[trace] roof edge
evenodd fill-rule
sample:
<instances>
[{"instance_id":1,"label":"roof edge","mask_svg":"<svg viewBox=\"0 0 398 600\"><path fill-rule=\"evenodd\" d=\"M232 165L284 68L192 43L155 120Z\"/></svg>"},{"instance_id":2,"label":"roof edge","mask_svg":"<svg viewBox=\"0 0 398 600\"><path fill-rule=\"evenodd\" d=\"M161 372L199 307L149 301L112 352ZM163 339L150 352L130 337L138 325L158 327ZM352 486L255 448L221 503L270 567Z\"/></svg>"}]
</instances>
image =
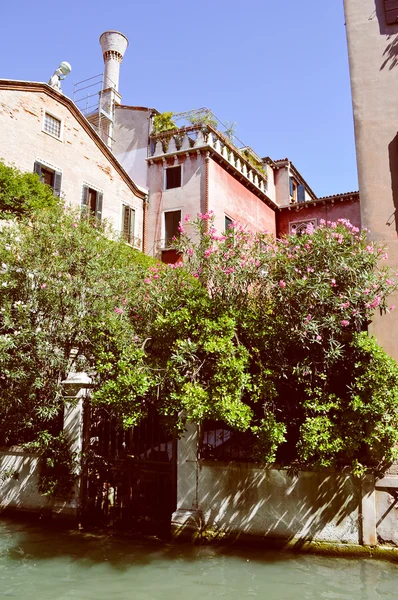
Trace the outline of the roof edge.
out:
<instances>
[{"instance_id":1,"label":"roof edge","mask_svg":"<svg viewBox=\"0 0 398 600\"><path fill-rule=\"evenodd\" d=\"M0 79L0 89L13 91L18 90L26 92L43 92L70 110L70 111L82 127L113 166L130 189L136 196L143 200L147 195L148 191L134 182L101 138L71 99L60 92L56 91L46 83L42 82L31 82L18 80Z\"/></svg>"}]
</instances>

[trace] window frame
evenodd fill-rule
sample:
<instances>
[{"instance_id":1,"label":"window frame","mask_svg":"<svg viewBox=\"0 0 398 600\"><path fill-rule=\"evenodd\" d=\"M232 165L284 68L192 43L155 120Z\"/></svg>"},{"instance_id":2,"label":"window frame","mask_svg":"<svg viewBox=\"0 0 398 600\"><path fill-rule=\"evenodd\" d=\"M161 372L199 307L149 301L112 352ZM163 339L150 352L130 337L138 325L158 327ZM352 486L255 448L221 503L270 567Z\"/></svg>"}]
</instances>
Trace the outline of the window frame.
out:
<instances>
[{"instance_id":1,"label":"window frame","mask_svg":"<svg viewBox=\"0 0 398 600\"><path fill-rule=\"evenodd\" d=\"M226 233L227 232L229 227L227 227L227 220L229 221L229 225L234 223L234 219L229 216L228 214L224 213L224 233Z\"/></svg>"},{"instance_id":2,"label":"window frame","mask_svg":"<svg viewBox=\"0 0 398 600\"><path fill-rule=\"evenodd\" d=\"M43 114L42 123L42 132L43 132L55 139L62 142L63 140L64 121L60 118L52 113L46 110L45 110ZM49 131L45 130L46 116L50 117L53 119L57 120L60 124L60 129L59 136L57 136Z\"/></svg>"},{"instance_id":3,"label":"window frame","mask_svg":"<svg viewBox=\"0 0 398 600\"><path fill-rule=\"evenodd\" d=\"M296 229L303 226L307 227L309 225L308 224L312 223L313 227L317 229L318 223L318 219L316 218L308 218L310 219L305 219L297 221L289 221L289 234L293 234L293 233L297 234L297 231L293 232L293 228Z\"/></svg>"},{"instance_id":4,"label":"window frame","mask_svg":"<svg viewBox=\"0 0 398 600\"><path fill-rule=\"evenodd\" d=\"M45 184L52 188L54 195L61 198L62 188L62 184L63 174L62 169L40 158L36 158L34 162L33 172L37 174L42 182L43 183L41 176L42 172L42 166L45 170L54 172L54 182L52 186Z\"/></svg>"},{"instance_id":5,"label":"window frame","mask_svg":"<svg viewBox=\"0 0 398 600\"><path fill-rule=\"evenodd\" d=\"M175 165L169 165L164 167L163 184L163 190L166 191L177 189L179 189L183 187L183 164L179 164ZM179 186L171 187L166 187L167 185L167 171L171 169L175 169L177 168L181 169L180 170L180 184Z\"/></svg>"},{"instance_id":6,"label":"window frame","mask_svg":"<svg viewBox=\"0 0 398 600\"><path fill-rule=\"evenodd\" d=\"M134 247L136 246L137 237L136 234L136 222L137 212L135 207L125 202L122 203L121 223L121 227L120 229L121 233L121 237L124 242ZM125 220L125 213L126 209L134 213L134 217L132 237L132 242L130 239L126 239L125 234L125 226L124 228ZM130 225L130 231L128 235L131 235L131 222Z\"/></svg>"},{"instance_id":7,"label":"window frame","mask_svg":"<svg viewBox=\"0 0 398 600\"><path fill-rule=\"evenodd\" d=\"M161 234L161 249L168 249L173 246L168 245L168 242L166 238L166 216L165 218L166 213L176 212L180 212L180 217L179 222L183 221L182 220L182 207L178 207L170 209L166 209L162 211ZM172 239L171 237L170 244L172 243Z\"/></svg>"},{"instance_id":8,"label":"window frame","mask_svg":"<svg viewBox=\"0 0 398 600\"><path fill-rule=\"evenodd\" d=\"M100 189L85 181L84 181L82 185L81 204L81 211L89 218L94 218L100 222L103 220L102 214L103 210L103 190ZM95 211L88 210L88 204L89 194L90 190L96 192L96 206ZM87 189L87 202L84 202L85 198L85 189Z\"/></svg>"}]
</instances>

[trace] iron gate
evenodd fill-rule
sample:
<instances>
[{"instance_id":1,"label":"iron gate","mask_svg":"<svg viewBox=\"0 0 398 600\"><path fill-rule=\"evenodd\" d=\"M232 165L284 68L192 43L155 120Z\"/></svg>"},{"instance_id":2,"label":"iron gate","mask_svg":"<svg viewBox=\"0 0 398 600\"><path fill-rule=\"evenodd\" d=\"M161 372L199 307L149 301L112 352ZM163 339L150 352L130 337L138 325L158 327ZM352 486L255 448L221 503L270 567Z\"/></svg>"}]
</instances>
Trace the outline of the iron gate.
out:
<instances>
[{"instance_id":1,"label":"iron gate","mask_svg":"<svg viewBox=\"0 0 398 600\"><path fill-rule=\"evenodd\" d=\"M87 426L88 450L85 454L84 474L82 483L83 489L83 517L85 521L94 524L128 527L129 529L152 530L170 523L171 515L176 505L176 439L172 429L153 409L139 425L126 430L115 416L110 415L105 409L91 408Z\"/></svg>"}]
</instances>

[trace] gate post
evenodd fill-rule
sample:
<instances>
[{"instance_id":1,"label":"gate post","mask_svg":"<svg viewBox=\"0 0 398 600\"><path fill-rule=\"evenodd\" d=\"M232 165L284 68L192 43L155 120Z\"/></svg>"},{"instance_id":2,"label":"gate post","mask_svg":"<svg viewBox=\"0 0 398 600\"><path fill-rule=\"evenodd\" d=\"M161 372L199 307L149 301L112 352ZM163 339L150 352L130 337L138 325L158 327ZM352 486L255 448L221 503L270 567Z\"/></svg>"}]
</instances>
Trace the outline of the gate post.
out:
<instances>
[{"instance_id":1,"label":"gate post","mask_svg":"<svg viewBox=\"0 0 398 600\"><path fill-rule=\"evenodd\" d=\"M375 500L376 496L375 487L375 479L373 474L368 474L363 477L361 488L362 486L362 499L361 503L362 525L362 536L361 543L364 545L369 545L373 546L377 544L376 519L376 511Z\"/></svg>"},{"instance_id":2,"label":"gate post","mask_svg":"<svg viewBox=\"0 0 398 600\"><path fill-rule=\"evenodd\" d=\"M65 438L68 441L72 454L78 457L78 466L75 472L76 476L76 482L72 491L70 498L66 499L60 498L55 498L53 506L53 515L61 517L77 518L81 513L83 498L84 488L82 480L84 476L82 465L82 454L85 446L84 425L85 408L87 403L86 400L89 395L89 388L92 387L92 380L85 372L78 373L70 373L67 378L62 383L63 389L64 407L63 430Z\"/></svg>"},{"instance_id":3,"label":"gate post","mask_svg":"<svg viewBox=\"0 0 398 600\"><path fill-rule=\"evenodd\" d=\"M185 537L195 538L200 532L202 528L202 513L199 507L199 472L198 453L199 429L197 425L192 423L187 423L185 432L177 442L177 506L176 510L172 515L171 523L172 535L175 537Z\"/></svg>"}]
</instances>

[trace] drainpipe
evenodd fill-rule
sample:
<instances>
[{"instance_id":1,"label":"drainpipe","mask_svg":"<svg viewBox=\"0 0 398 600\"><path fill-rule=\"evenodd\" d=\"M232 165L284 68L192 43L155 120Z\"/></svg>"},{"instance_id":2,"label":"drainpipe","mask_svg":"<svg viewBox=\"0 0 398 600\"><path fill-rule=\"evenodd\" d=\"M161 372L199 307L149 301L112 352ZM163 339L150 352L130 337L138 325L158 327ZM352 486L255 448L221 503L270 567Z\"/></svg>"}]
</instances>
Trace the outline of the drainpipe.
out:
<instances>
[{"instance_id":1,"label":"drainpipe","mask_svg":"<svg viewBox=\"0 0 398 600\"><path fill-rule=\"evenodd\" d=\"M147 235L146 237L147 219L147 210L149 201L148 200L148 196L147 194L143 200L143 225L142 246L142 251L145 255L146 253L146 241Z\"/></svg>"},{"instance_id":2,"label":"drainpipe","mask_svg":"<svg viewBox=\"0 0 398 600\"><path fill-rule=\"evenodd\" d=\"M209 167L210 153L206 151L205 160L205 213L209 213ZM205 226L205 231L208 232L208 221L206 221Z\"/></svg>"}]
</instances>

